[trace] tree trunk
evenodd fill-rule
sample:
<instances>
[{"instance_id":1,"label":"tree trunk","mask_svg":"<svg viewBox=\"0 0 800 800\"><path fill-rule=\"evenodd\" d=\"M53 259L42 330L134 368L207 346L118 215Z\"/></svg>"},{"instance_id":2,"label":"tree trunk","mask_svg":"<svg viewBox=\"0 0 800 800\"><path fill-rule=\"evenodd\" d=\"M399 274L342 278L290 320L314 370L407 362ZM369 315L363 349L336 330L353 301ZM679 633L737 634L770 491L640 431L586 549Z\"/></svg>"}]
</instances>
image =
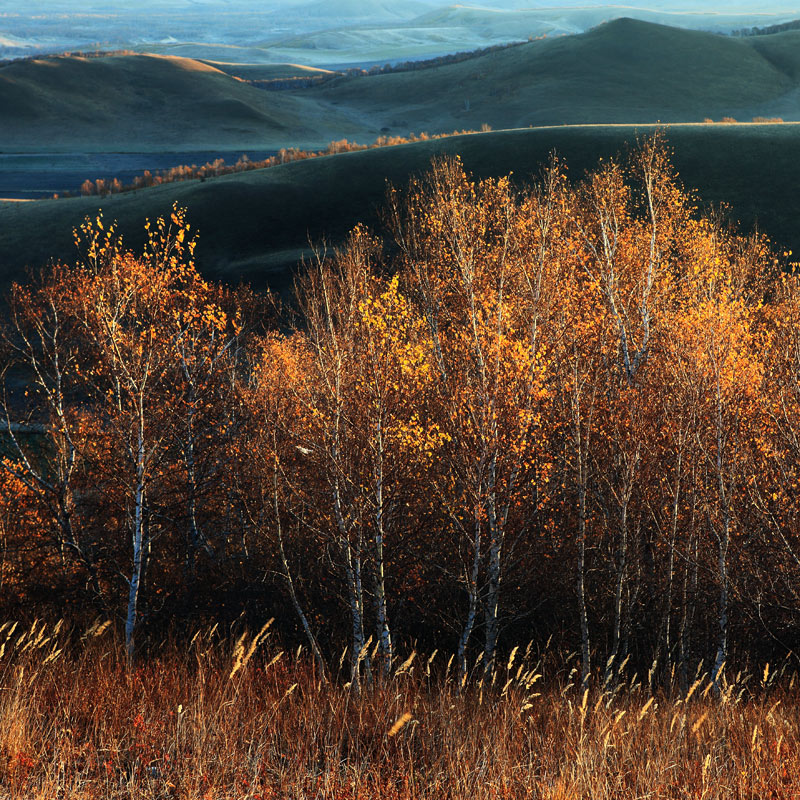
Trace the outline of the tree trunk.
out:
<instances>
[{"instance_id":1,"label":"tree trunk","mask_svg":"<svg viewBox=\"0 0 800 800\"><path fill-rule=\"evenodd\" d=\"M498 611L499 607L499 595L501 579L502 530L498 520L496 511L494 493L491 492L488 511L489 523L489 547L487 569L487 597L485 613L485 623L484 668L488 673L493 667L499 631Z\"/></svg>"},{"instance_id":2,"label":"tree trunk","mask_svg":"<svg viewBox=\"0 0 800 800\"><path fill-rule=\"evenodd\" d=\"M293 607L300 621L313 655L322 680L327 681L327 672L322 654L296 592L292 574L285 551L283 539L278 487L278 460L276 455L274 461L273 482L273 498L280 559Z\"/></svg>"},{"instance_id":3,"label":"tree trunk","mask_svg":"<svg viewBox=\"0 0 800 800\"><path fill-rule=\"evenodd\" d=\"M478 581L480 569L481 553L481 526L480 521L477 517L474 522L474 531L472 545L472 564L471 571L467 578L468 610L464 626L458 643L457 659L459 667L459 687L466 677L467 669L467 663L466 652L477 614L478 598Z\"/></svg>"},{"instance_id":4,"label":"tree trunk","mask_svg":"<svg viewBox=\"0 0 800 800\"><path fill-rule=\"evenodd\" d=\"M623 596L627 566L627 541L628 537L627 522L627 501L624 501L620 510L620 538L617 557L615 597L612 647L611 654L607 662L604 684L608 684L616 674L621 653L620 649L623 609Z\"/></svg>"},{"instance_id":5,"label":"tree trunk","mask_svg":"<svg viewBox=\"0 0 800 800\"><path fill-rule=\"evenodd\" d=\"M586 571L586 486L581 478L578 488L578 563L577 590L581 636L581 684L584 689L588 688L591 670L591 660L590 639L586 599L585 575Z\"/></svg>"},{"instance_id":6,"label":"tree trunk","mask_svg":"<svg viewBox=\"0 0 800 800\"><path fill-rule=\"evenodd\" d=\"M393 656L391 635L388 618L385 584L384 555L384 508L383 441L381 421L377 421L377 429L375 479L375 533L374 537L375 559L375 582L376 626L379 651L382 664L381 671L384 677L389 676Z\"/></svg>"},{"instance_id":7,"label":"tree trunk","mask_svg":"<svg viewBox=\"0 0 800 800\"><path fill-rule=\"evenodd\" d=\"M143 560L144 536L145 445L144 440L144 421L140 415L137 441L136 460L136 480L134 494L134 513L132 539L133 551L133 566L132 573L129 583L129 590L125 632L127 658L129 665L133 664L135 656L135 630L137 621L138 605Z\"/></svg>"}]
</instances>

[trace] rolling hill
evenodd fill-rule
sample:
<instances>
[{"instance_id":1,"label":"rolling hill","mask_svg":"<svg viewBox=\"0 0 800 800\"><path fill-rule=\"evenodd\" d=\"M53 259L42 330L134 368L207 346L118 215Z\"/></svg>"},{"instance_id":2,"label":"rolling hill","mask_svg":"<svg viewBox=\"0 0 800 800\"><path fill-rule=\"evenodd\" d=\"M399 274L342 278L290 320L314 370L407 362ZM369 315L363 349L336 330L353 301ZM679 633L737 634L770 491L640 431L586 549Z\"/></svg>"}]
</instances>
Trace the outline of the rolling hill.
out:
<instances>
[{"instance_id":1,"label":"rolling hill","mask_svg":"<svg viewBox=\"0 0 800 800\"><path fill-rule=\"evenodd\" d=\"M71 231L86 215L94 216L101 206L107 219L117 218L129 244L140 242L144 218L168 213L174 201L188 208L191 224L200 231L197 261L206 275L233 282L245 280L260 288L267 284L284 291L291 284L292 268L308 249L308 241L337 243L359 221L379 226L379 209L384 199L386 179L401 187L412 173L424 172L435 154L460 153L466 167L480 177L511 172L521 181L538 172L554 148L567 160L573 179L594 166L599 157L612 155L639 136L654 130L653 126L580 126L515 130L476 134L300 161L268 169L207 180L172 184L104 199L86 198L25 203L0 203L0 288L23 276L26 266L38 267L52 257L71 259L74 254ZM704 203L728 202L747 230L757 223L779 243L800 252L800 234L796 199L800 176L800 125L695 125L668 126L666 135L675 152L674 161L688 187L697 188Z\"/></svg>"},{"instance_id":2,"label":"rolling hill","mask_svg":"<svg viewBox=\"0 0 800 800\"><path fill-rule=\"evenodd\" d=\"M474 59L429 69L342 80L308 92L310 96L365 114L378 127L443 132L459 128L478 128L485 123L495 128L592 123L690 122L727 116L746 120L759 115L800 119L798 72L800 68L800 47L791 49L797 33L747 38L735 38L620 18L580 35L542 40L489 53Z\"/></svg>"},{"instance_id":3,"label":"rolling hill","mask_svg":"<svg viewBox=\"0 0 800 800\"><path fill-rule=\"evenodd\" d=\"M656 3L643 8L621 5L557 4L519 3L520 8L487 8L485 3L449 5L431 8L410 20L379 13L386 5L372 4L377 14L368 21L358 19L366 4L348 0L347 9L341 14L324 14L314 17L317 23L308 30L296 30L279 38L270 37L259 43L268 57L256 60L295 61L331 67L348 64L393 62L477 49L503 43L537 37L581 33L603 23L625 17L632 17L642 21L687 29L724 33L756 26L765 27L797 17L797 10L739 9L728 6L722 11L709 5L693 4L691 11ZM327 0L316 5L321 8L337 8L337 4ZM392 9L401 7L395 3Z\"/></svg>"},{"instance_id":4,"label":"rolling hill","mask_svg":"<svg viewBox=\"0 0 800 800\"><path fill-rule=\"evenodd\" d=\"M4 113L0 125L0 150L8 152L94 150L127 151L239 148L277 149L289 143L314 147L345 135L359 134L361 127L352 123L348 117L311 98L290 96L261 91L207 64L187 59L159 56L118 55L98 58L60 57L13 62L0 68L0 108Z\"/></svg>"},{"instance_id":5,"label":"rolling hill","mask_svg":"<svg viewBox=\"0 0 800 800\"><path fill-rule=\"evenodd\" d=\"M0 14L0 59L58 52L103 49L152 51L201 59L232 60L221 51L248 51L246 61L311 63L320 66L426 58L448 52L469 50L531 35L583 32L603 21L626 16L688 28L724 32L785 22L798 16L797 6L785 0L770 0L756 4L742 0L700 0L690 4L676 0L647 0L632 7L603 0L589 4L584 0L559 0L557 7L546 0L464 0L457 4L443 0L212 0L119 0L112 4L98 0L29 0L13 3L6 1ZM335 36L322 48L315 34L332 29L359 34L361 45L358 51L347 50ZM286 50L286 40L292 40L292 50Z\"/></svg>"},{"instance_id":6,"label":"rolling hill","mask_svg":"<svg viewBox=\"0 0 800 800\"><path fill-rule=\"evenodd\" d=\"M217 65L174 57L116 56L97 58L54 58L15 62L0 69L0 106L3 110L0 151L62 150L105 151L275 149L294 146L317 148L337 138L373 141L380 133L441 132L490 126L496 129L549 125L607 123L696 122L728 116L744 121L759 116L800 120L800 31L739 39L621 18L583 34L534 41L449 64L388 74L337 78L317 87L267 93L232 76L254 79L317 73L301 66L247 61L238 67L231 60Z\"/></svg>"}]
</instances>

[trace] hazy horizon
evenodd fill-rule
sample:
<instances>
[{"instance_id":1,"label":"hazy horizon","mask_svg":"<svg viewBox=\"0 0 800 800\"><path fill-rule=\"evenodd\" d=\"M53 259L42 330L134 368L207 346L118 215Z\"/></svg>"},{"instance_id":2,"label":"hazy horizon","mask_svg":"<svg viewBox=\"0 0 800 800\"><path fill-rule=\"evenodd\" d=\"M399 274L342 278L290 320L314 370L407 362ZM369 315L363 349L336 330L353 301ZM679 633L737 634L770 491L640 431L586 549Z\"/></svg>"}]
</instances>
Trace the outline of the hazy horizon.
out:
<instances>
[{"instance_id":1,"label":"hazy horizon","mask_svg":"<svg viewBox=\"0 0 800 800\"><path fill-rule=\"evenodd\" d=\"M258 62L291 61L317 66L353 65L419 59L537 37L580 33L610 19L628 15L647 21L725 33L755 26L767 26L800 17L800 8L778 1L755 9L743 0L696 2L689 7L681 0L659 0L625 4L606 3L595 0L484 0L454 4L436 0L177 0L122 0L112 5L106 0L28 0L23 10L16 0L0 0L0 60L70 51L131 49L141 52L165 52L197 58Z\"/></svg>"}]
</instances>

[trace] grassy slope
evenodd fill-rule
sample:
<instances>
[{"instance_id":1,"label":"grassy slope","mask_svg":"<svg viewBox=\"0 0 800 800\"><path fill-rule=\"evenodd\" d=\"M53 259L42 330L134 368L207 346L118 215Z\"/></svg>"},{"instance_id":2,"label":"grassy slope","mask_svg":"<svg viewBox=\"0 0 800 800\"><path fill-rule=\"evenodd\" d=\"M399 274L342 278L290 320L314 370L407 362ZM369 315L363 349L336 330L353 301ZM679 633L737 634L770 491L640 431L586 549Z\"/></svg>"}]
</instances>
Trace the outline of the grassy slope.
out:
<instances>
[{"instance_id":1,"label":"grassy slope","mask_svg":"<svg viewBox=\"0 0 800 800\"><path fill-rule=\"evenodd\" d=\"M167 212L174 201L189 208L189 220L202 233L197 258L206 275L233 281L244 278L257 286L287 287L291 270L311 239L337 242L358 220L376 225L387 179L402 186L411 173L424 171L436 153L461 153L465 166L479 176L506 174L512 170L520 180L538 172L553 147L567 160L574 178L595 165L598 157L611 155L652 127L588 126L583 127L528 129L479 134L322 158L207 181L174 184L112 197L101 202L94 198L0 204L0 285L7 286L10 280L23 274L25 265L40 265L50 256L72 257L71 230L85 215L93 215L101 204L107 218L118 218L130 244L138 243L144 218ZM800 125L748 125L690 125L669 127L667 136L675 151L675 162L687 186L697 188L705 202L727 201L747 228L757 220L774 238L800 253L800 239L795 200L800 178Z\"/></svg>"},{"instance_id":2,"label":"grassy slope","mask_svg":"<svg viewBox=\"0 0 800 800\"><path fill-rule=\"evenodd\" d=\"M561 124L683 122L730 116L745 120L757 115L800 119L800 39L797 32L741 39L621 19L581 35L536 41L447 66L378 76L336 80L316 88L277 93L258 90L205 63L167 57L121 56L98 59L60 58L12 64L0 69L0 106L5 113L0 150L67 149L276 149L282 146L317 146L345 137L370 142L386 127L393 133L480 128L485 123L497 129ZM283 73L288 67L249 64L248 77Z\"/></svg>"},{"instance_id":3,"label":"grassy slope","mask_svg":"<svg viewBox=\"0 0 800 800\"><path fill-rule=\"evenodd\" d=\"M558 124L644 122L688 122L729 115L745 119L765 111L797 86L796 56L780 41L776 47L767 36L756 46L751 41L645 23L622 18L581 35L537 41L460 63L432 69L345 81L312 90L311 94L374 116L376 124L396 121L392 127L444 131L460 127L478 128L483 122L497 128ZM800 104L793 115L800 119Z\"/></svg>"},{"instance_id":4,"label":"grassy slope","mask_svg":"<svg viewBox=\"0 0 800 800\"><path fill-rule=\"evenodd\" d=\"M12 63L0 69L0 106L4 111L0 150L97 150L200 149L226 147L277 148L288 142L316 145L325 143L343 130L357 131L347 119L334 112L326 113L325 125L318 125L317 103L305 97L279 96L253 88L208 65L193 60L156 56L113 56L101 58L51 58Z\"/></svg>"},{"instance_id":5,"label":"grassy slope","mask_svg":"<svg viewBox=\"0 0 800 800\"><path fill-rule=\"evenodd\" d=\"M294 78L309 78L333 74L332 71L298 64L286 63L272 63L268 64L252 63L236 63L213 61L203 61L208 65L229 75L247 80L268 80Z\"/></svg>"},{"instance_id":6,"label":"grassy slope","mask_svg":"<svg viewBox=\"0 0 800 800\"><path fill-rule=\"evenodd\" d=\"M756 51L782 71L795 80L800 80L800 29L769 35L751 37L746 40Z\"/></svg>"}]
</instances>

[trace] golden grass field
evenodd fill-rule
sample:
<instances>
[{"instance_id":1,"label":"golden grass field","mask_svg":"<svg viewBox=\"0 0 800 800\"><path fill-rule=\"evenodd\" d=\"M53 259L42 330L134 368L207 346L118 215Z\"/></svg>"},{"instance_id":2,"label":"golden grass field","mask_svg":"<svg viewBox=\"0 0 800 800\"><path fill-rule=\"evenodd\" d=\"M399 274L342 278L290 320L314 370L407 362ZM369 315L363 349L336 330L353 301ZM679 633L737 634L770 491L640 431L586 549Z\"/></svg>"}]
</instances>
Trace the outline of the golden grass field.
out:
<instances>
[{"instance_id":1,"label":"golden grass field","mask_svg":"<svg viewBox=\"0 0 800 800\"><path fill-rule=\"evenodd\" d=\"M789 800L800 795L800 711L797 674L785 665L777 670L766 664L761 674L730 676L716 699L706 676L698 675L688 687L650 693L646 676L630 676L623 684L581 690L568 667L573 662L516 648L490 676L477 665L463 687L456 683L446 653L414 654L396 663L391 677L355 695L340 675L323 681L303 651L285 652L269 636L256 648L245 632L234 641L215 630L198 632L188 646L163 645L139 665L128 668L114 628L98 623L83 636L46 624L0 628L0 796L9 800L50 800L54 798L193 798L412 800L418 798L538 798L552 800L655 798L732 798L752 800Z\"/></svg>"}]
</instances>

